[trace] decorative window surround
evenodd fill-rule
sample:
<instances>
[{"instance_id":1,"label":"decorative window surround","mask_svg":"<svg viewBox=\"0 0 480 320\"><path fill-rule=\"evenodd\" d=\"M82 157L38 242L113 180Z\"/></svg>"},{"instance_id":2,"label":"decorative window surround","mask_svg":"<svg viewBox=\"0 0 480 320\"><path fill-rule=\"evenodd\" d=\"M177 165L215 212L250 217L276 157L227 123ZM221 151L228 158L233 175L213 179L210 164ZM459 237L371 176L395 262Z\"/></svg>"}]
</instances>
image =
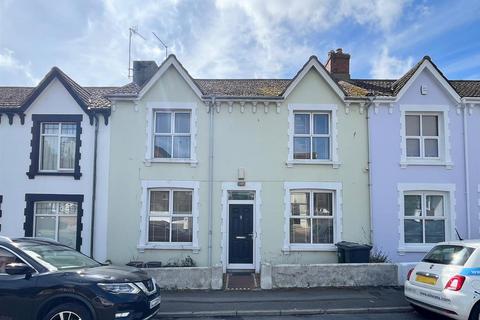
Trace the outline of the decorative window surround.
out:
<instances>
[{"instance_id":1,"label":"decorative window surround","mask_svg":"<svg viewBox=\"0 0 480 320\"><path fill-rule=\"evenodd\" d=\"M58 194L26 194L25 196L26 206L24 211L25 217L24 229L26 237L32 237L34 234L34 220L35 202L44 201L58 201L73 202L77 203L77 211L76 250L79 252L82 244L82 238L81 236L83 228L82 218L83 216L83 207L84 195Z\"/></svg>"},{"instance_id":2,"label":"decorative window surround","mask_svg":"<svg viewBox=\"0 0 480 320\"><path fill-rule=\"evenodd\" d=\"M34 179L36 175L55 176L73 176L75 180L79 180L81 176L79 161L81 157L80 151L81 141L80 137L82 132L81 123L83 119L83 115L61 115L53 114L55 115L41 114L43 115L34 114L32 117L33 124L32 129L31 151L30 156L31 162L28 173L26 173L29 179ZM41 124L45 122L76 122L76 138L75 151L74 170L70 171L40 171L40 136Z\"/></svg>"},{"instance_id":3,"label":"decorative window surround","mask_svg":"<svg viewBox=\"0 0 480 320\"><path fill-rule=\"evenodd\" d=\"M197 127L197 107L196 103L161 102L148 102L146 106L147 108L147 135L145 159L145 163L148 167L153 163L178 163L189 164L193 167L196 167L198 163L196 151ZM191 112L190 124L191 142L190 159L185 159L153 158L153 152L154 136L153 132L154 128L154 113L158 110L170 111L181 110L187 110Z\"/></svg>"},{"instance_id":4,"label":"decorative window surround","mask_svg":"<svg viewBox=\"0 0 480 320\"><path fill-rule=\"evenodd\" d=\"M453 169L453 163L451 157L450 134L449 126L450 122L449 117L449 106L431 105L400 105L400 122L401 152L400 167L405 168L408 166L444 166L448 169ZM439 151L440 159L417 159L407 158L406 145L406 121L405 117L407 112L417 113L428 112L437 113L441 115L439 118L439 133L440 137L439 146Z\"/></svg>"},{"instance_id":5,"label":"decorative window surround","mask_svg":"<svg viewBox=\"0 0 480 320\"><path fill-rule=\"evenodd\" d=\"M149 249L172 250L190 250L197 254L200 249L198 244L199 230L199 225L198 221L199 213L199 181L163 181L143 180L141 183L142 187L141 214L140 212L141 219L139 243L137 247L141 253ZM148 243L148 231L149 191L151 189L157 189L155 188L178 189L193 189L192 200L193 231L192 234L192 244L176 243L172 242L168 243Z\"/></svg>"},{"instance_id":6,"label":"decorative window surround","mask_svg":"<svg viewBox=\"0 0 480 320\"><path fill-rule=\"evenodd\" d=\"M336 251L337 249L334 244L341 241L342 237L342 209L343 205L342 190L342 183L336 182L285 182L284 187L285 191L284 196L284 242L282 251L286 254L295 251ZM334 191L334 239L333 244L290 244L290 228L291 192L295 190L305 190Z\"/></svg>"},{"instance_id":7,"label":"decorative window surround","mask_svg":"<svg viewBox=\"0 0 480 320\"><path fill-rule=\"evenodd\" d=\"M328 104L290 104L288 107L288 158L286 163L288 167L292 167L294 165L330 165L334 168L339 168L340 164L338 157L338 136L337 125L338 121L337 116L337 106ZM294 151L293 137L294 135L294 113L302 111L310 112L321 111L325 111L330 112L331 140L330 142L331 146L331 159L329 160L294 159L293 155Z\"/></svg>"},{"instance_id":8,"label":"decorative window surround","mask_svg":"<svg viewBox=\"0 0 480 320\"><path fill-rule=\"evenodd\" d=\"M456 189L455 184L417 183L397 183L398 197L398 205L399 209L398 214L398 220L399 244L398 251L401 255L407 252L427 252L432 249L435 244L411 244L405 243L404 238L404 196L405 192L443 192L447 194L447 203L450 207L445 208L448 215L447 219L446 232L445 236L447 241L455 239L456 235L455 231L456 221L456 213L455 209L456 205L455 191Z\"/></svg>"},{"instance_id":9,"label":"decorative window surround","mask_svg":"<svg viewBox=\"0 0 480 320\"><path fill-rule=\"evenodd\" d=\"M228 247L229 243L228 238L228 228L229 208L228 191L255 191L254 218L254 231L255 235L254 244L254 263L256 272L260 272L261 258L261 234L262 236L261 227L261 203L262 205L261 193L262 185L258 182L246 182L246 185L241 187L235 182L224 182L222 185L222 196L221 231L222 235L221 242L221 260L224 272L226 272L228 261Z\"/></svg>"}]
</instances>

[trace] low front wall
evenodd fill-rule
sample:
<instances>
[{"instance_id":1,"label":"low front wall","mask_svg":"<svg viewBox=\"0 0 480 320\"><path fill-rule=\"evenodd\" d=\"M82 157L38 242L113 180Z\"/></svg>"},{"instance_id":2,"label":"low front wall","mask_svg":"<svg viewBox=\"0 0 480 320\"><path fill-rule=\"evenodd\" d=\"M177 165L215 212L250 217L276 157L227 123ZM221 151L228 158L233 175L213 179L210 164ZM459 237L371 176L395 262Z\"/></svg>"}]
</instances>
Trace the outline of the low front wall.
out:
<instances>
[{"instance_id":1,"label":"low front wall","mask_svg":"<svg viewBox=\"0 0 480 320\"><path fill-rule=\"evenodd\" d=\"M262 265L261 280L262 289L284 288L334 287L369 286L398 286L398 276L397 265L384 263L378 264L369 263L367 264L323 264L301 265L273 265L266 264Z\"/></svg>"},{"instance_id":2,"label":"low front wall","mask_svg":"<svg viewBox=\"0 0 480 320\"><path fill-rule=\"evenodd\" d=\"M158 285L161 289L172 290L187 290L209 289L218 290L223 288L223 272L221 266L216 266L214 267L185 267L163 268L146 268L145 271L156 280Z\"/></svg>"}]
</instances>

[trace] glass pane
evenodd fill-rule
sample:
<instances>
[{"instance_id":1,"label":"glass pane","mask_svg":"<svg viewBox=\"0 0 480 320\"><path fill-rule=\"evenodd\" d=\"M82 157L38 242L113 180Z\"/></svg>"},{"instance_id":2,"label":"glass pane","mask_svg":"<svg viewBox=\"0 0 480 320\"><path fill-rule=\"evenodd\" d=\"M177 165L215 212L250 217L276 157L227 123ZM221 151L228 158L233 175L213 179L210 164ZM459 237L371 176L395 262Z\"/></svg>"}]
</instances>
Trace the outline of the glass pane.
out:
<instances>
[{"instance_id":1,"label":"glass pane","mask_svg":"<svg viewBox=\"0 0 480 320\"><path fill-rule=\"evenodd\" d=\"M151 191L150 194L150 212L168 212L169 210L169 191Z\"/></svg>"},{"instance_id":2,"label":"glass pane","mask_svg":"<svg viewBox=\"0 0 480 320\"><path fill-rule=\"evenodd\" d=\"M314 114L314 120L313 118L314 124L314 134L329 134L329 115L327 114Z\"/></svg>"},{"instance_id":3,"label":"glass pane","mask_svg":"<svg viewBox=\"0 0 480 320\"><path fill-rule=\"evenodd\" d=\"M440 217L444 216L444 205L443 196L437 195L427 195L426 198L426 216L431 216Z\"/></svg>"},{"instance_id":4,"label":"glass pane","mask_svg":"<svg viewBox=\"0 0 480 320\"><path fill-rule=\"evenodd\" d=\"M47 238L55 240L56 224L56 217L52 216L50 217L46 217L40 216L42 217L36 217L35 220L35 231L34 236L37 237Z\"/></svg>"},{"instance_id":5,"label":"glass pane","mask_svg":"<svg viewBox=\"0 0 480 320\"><path fill-rule=\"evenodd\" d=\"M421 216L422 212L421 196L419 195L405 195L404 198L404 212L405 216L414 216L418 217Z\"/></svg>"},{"instance_id":6,"label":"glass pane","mask_svg":"<svg viewBox=\"0 0 480 320\"><path fill-rule=\"evenodd\" d=\"M429 263L441 264L450 265L463 266L474 252L475 250L474 248L466 247L459 245L438 245L433 248L425 257L422 261Z\"/></svg>"},{"instance_id":7,"label":"glass pane","mask_svg":"<svg viewBox=\"0 0 480 320\"><path fill-rule=\"evenodd\" d=\"M58 148L58 137L54 136L42 136L42 154L40 170L57 170Z\"/></svg>"},{"instance_id":8,"label":"glass pane","mask_svg":"<svg viewBox=\"0 0 480 320\"><path fill-rule=\"evenodd\" d=\"M190 113L176 113L175 116L175 133L190 133Z\"/></svg>"},{"instance_id":9,"label":"glass pane","mask_svg":"<svg viewBox=\"0 0 480 320\"><path fill-rule=\"evenodd\" d=\"M172 242L192 242L193 236L193 218L191 217L175 217L177 218L173 218L172 225Z\"/></svg>"},{"instance_id":10,"label":"glass pane","mask_svg":"<svg viewBox=\"0 0 480 320\"><path fill-rule=\"evenodd\" d=\"M154 153L154 157L157 158L171 158L171 147L172 140L170 136L156 136L155 138Z\"/></svg>"},{"instance_id":11,"label":"glass pane","mask_svg":"<svg viewBox=\"0 0 480 320\"><path fill-rule=\"evenodd\" d=\"M228 200L255 200L255 191L228 191Z\"/></svg>"},{"instance_id":12,"label":"glass pane","mask_svg":"<svg viewBox=\"0 0 480 320\"><path fill-rule=\"evenodd\" d=\"M5 249L0 248L0 274L6 274L5 268L6 266L7 265L11 263L23 263L23 261L19 258L10 252Z\"/></svg>"},{"instance_id":13,"label":"glass pane","mask_svg":"<svg viewBox=\"0 0 480 320\"><path fill-rule=\"evenodd\" d=\"M170 242L170 217L150 217L149 226L148 242Z\"/></svg>"},{"instance_id":14,"label":"glass pane","mask_svg":"<svg viewBox=\"0 0 480 320\"><path fill-rule=\"evenodd\" d=\"M290 219L290 243L311 243L311 230L310 232L311 224L311 219L305 219L293 218L295 219Z\"/></svg>"},{"instance_id":15,"label":"glass pane","mask_svg":"<svg viewBox=\"0 0 480 320\"><path fill-rule=\"evenodd\" d=\"M316 216L331 216L333 215L332 208L332 193L314 193L314 210L313 214Z\"/></svg>"},{"instance_id":16,"label":"glass pane","mask_svg":"<svg viewBox=\"0 0 480 320\"><path fill-rule=\"evenodd\" d=\"M422 116L422 135L425 136L438 136L438 116L424 116L426 115Z\"/></svg>"},{"instance_id":17,"label":"glass pane","mask_svg":"<svg viewBox=\"0 0 480 320\"><path fill-rule=\"evenodd\" d=\"M404 221L404 233L405 243L423 243L423 237L422 220L417 220L409 219Z\"/></svg>"},{"instance_id":18,"label":"glass pane","mask_svg":"<svg viewBox=\"0 0 480 320\"><path fill-rule=\"evenodd\" d=\"M173 214L191 214L192 212L192 191L173 191Z\"/></svg>"},{"instance_id":19,"label":"glass pane","mask_svg":"<svg viewBox=\"0 0 480 320\"><path fill-rule=\"evenodd\" d=\"M295 137L294 140L294 159L310 159L310 138L306 137L307 138L301 138Z\"/></svg>"},{"instance_id":20,"label":"glass pane","mask_svg":"<svg viewBox=\"0 0 480 320\"><path fill-rule=\"evenodd\" d=\"M407 157L420 157L420 140L418 139L406 139L406 145L407 153Z\"/></svg>"},{"instance_id":21,"label":"glass pane","mask_svg":"<svg viewBox=\"0 0 480 320\"><path fill-rule=\"evenodd\" d=\"M155 118L156 116L155 123L155 133L171 133L171 114L169 113L155 113Z\"/></svg>"},{"instance_id":22,"label":"glass pane","mask_svg":"<svg viewBox=\"0 0 480 320\"><path fill-rule=\"evenodd\" d=\"M308 192L292 192L291 195L291 214L294 216L309 216L310 193Z\"/></svg>"},{"instance_id":23,"label":"glass pane","mask_svg":"<svg viewBox=\"0 0 480 320\"><path fill-rule=\"evenodd\" d=\"M294 119L294 133L297 134L309 134L310 132L310 115L308 114L295 114Z\"/></svg>"},{"instance_id":24,"label":"glass pane","mask_svg":"<svg viewBox=\"0 0 480 320\"><path fill-rule=\"evenodd\" d=\"M73 217L59 217L58 238L58 242L66 245L74 249L76 248L77 221L77 217L71 216Z\"/></svg>"},{"instance_id":25,"label":"glass pane","mask_svg":"<svg viewBox=\"0 0 480 320\"><path fill-rule=\"evenodd\" d=\"M313 142L312 159L317 159L328 160L330 157L330 146L329 144L330 138L326 137L322 137L320 138L313 138Z\"/></svg>"},{"instance_id":26,"label":"glass pane","mask_svg":"<svg viewBox=\"0 0 480 320\"><path fill-rule=\"evenodd\" d=\"M43 215L46 214L56 214L56 203L54 202L36 202L35 205L35 214Z\"/></svg>"},{"instance_id":27,"label":"glass pane","mask_svg":"<svg viewBox=\"0 0 480 320\"><path fill-rule=\"evenodd\" d=\"M74 169L75 156L76 138L74 137L61 137L60 150L60 168L63 169Z\"/></svg>"},{"instance_id":28,"label":"glass pane","mask_svg":"<svg viewBox=\"0 0 480 320\"><path fill-rule=\"evenodd\" d=\"M188 159L190 158L190 147L191 149L190 142L190 137L174 137L173 154L173 158L177 158Z\"/></svg>"},{"instance_id":29,"label":"glass pane","mask_svg":"<svg viewBox=\"0 0 480 320\"><path fill-rule=\"evenodd\" d=\"M409 136L420 136L420 116L418 115L407 115L406 118L406 135Z\"/></svg>"},{"instance_id":30,"label":"glass pane","mask_svg":"<svg viewBox=\"0 0 480 320\"><path fill-rule=\"evenodd\" d=\"M78 209L77 203L73 202L59 202L58 205L59 210L59 214L72 215L76 215L77 213L77 207Z\"/></svg>"},{"instance_id":31,"label":"glass pane","mask_svg":"<svg viewBox=\"0 0 480 320\"><path fill-rule=\"evenodd\" d=\"M76 133L76 124L74 123L62 123L61 126L61 134L64 135L75 135Z\"/></svg>"},{"instance_id":32,"label":"glass pane","mask_svg":"<svg viewBox=\"0 0 480 320\"><path fill-rule=\"evenodd\" d=\"M57 123L43 123L42 126L42 133L45 134L58 134L59 124Z\"/></svg>"},{"instance_id":33,"label":"glass pane","mask_svg":"<svg viewBox=\"0 0 480 320\"><path fill-rule=\"evenodd\" d=\"M428 243L436 243L445 241L445 221L443 220L426 220L425 223L425 242Z\"/></svg>"},{"instance_id":34,"label":"glass pane","mask_svg":"<svg viewBox=\"0 0 480 320\"><path fill-rule=\"evenodd\" d=\"M334 242L333 235L334 234L333 227L333 219L313 219L312 225L313 231L312 229L313 235L313 243L332 243Z\"/></svg>"},{"instance_id":35,"label":"glass pane","mask_svg":"<svg viewBox=\"0 0 480 320\"><path fill-rule=\"evenodd\" d=\"M437 157L439 156L438 147L438 140L436 139L425 139L424 142L425 153L425 157Z\"/></svg>"}]
</instances>

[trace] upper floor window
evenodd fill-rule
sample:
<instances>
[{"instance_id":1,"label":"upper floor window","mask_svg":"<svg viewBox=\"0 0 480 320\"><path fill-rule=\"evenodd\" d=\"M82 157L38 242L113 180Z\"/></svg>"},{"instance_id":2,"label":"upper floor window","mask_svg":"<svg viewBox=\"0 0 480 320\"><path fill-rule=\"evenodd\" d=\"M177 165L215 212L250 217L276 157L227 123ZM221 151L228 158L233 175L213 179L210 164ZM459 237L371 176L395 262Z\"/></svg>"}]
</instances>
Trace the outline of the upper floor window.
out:
<instances>
[{"instance_id":1,"label":"upper floor window","mask_svg":"<svg viewBox=\"0 0 480 320\"><path fill-rule=\"evenodd\" d=\"M191 159L191 113L188 111L155 111L154 142L154 158L179 159Z\"/></svg>"},{"instance_id":2,"label":"upper floor window","mask_svg":"<svg viewBox=\"0 0 480 320\"><path fill-rule=\"evenodd\" d=\"M33 124L31 145L32 149L30 155L31 162L27 175L31 180L37 175L73 176L76 180L81 178L80 166L81 124L83 117L82 115L32 115Z\"/></svg>"},{"instance_id":3,"label":"upper floor window","mask_svg":"<svg viewBox=\"0 0 480 320\"><path fill-rule=\"evenodd\" d=\"M405 114L406 134L406 150L407 158L426 159L439 159L440 155L440 122L439 124L440 115L427 113L424 114L410 113Z\"/></svg>"},{"instance_id":4,"label":"upper floor window","mask_svg":"<svg viewBox=\"0 0 480 320\"><path fill-rule=\"evenodd\" d=\"M76 124L68 122L59 122L55 123L41 123L40 154L40 171L73 171L75 163L76 129Z\"/></svg>"},{"instance_id":5,"label":"upper floor window","mask_svg":"<svg viewBox=\"0 0 480 320\"><path fill-rule=\"evenodd\" d=\"M330 125L330 113L304 112L294 112L294 135L293 139L294 149L293 159L331 160L330 153L331 138Z\"/></svg>"},{"instance_id":6,"label":"upper floor window","mask_svg":"<svg viewBox=\"0 0 480 320\"><path fill-rule=\"evenodd\" d=\"M337 109L336 105L319 104L292 104L288 106L289 115L288 118L288 153L287 166L306 164L331 165L335 168L338 168L340 164L338 154L337 131Z\"/></svg>"}]
</instances>

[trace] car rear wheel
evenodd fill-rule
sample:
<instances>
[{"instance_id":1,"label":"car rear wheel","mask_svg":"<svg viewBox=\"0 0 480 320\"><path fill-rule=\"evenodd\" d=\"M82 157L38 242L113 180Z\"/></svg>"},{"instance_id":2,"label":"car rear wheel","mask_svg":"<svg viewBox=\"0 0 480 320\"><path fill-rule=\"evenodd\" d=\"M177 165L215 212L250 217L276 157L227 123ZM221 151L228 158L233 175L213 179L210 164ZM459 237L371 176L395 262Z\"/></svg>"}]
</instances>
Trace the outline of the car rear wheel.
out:
<instances>
[{"instance_id":1,"label":"car rear wheel","mask_svg":"<svg viewBox=\"0 0 480 320\"><path fill-rule=\"evenodd\" d=\"M424 316L432 315L432 312L426 309L421 307L414 304L411 304L412 308L418 313L421 315L426 315Z\"/></svg>"},{"instance_id":2,"label":"car rear wheel","mask_svg":"<svg viewBox=\"0 0 480 320\"><path fill-rule=\"evenodd\" d=\"M46 315L42 320L92 320L91 316L88 310L84 307L78 304L74 303L67 303L58 306L54 308L49 312Z\"/></svg>"},{"instance_id":3,"label":"car rear wheel","mask_svg":"<svg viewBox=\"0 0 480 320\"><path fill-rule=\"evenodd\" d=\"M470 314L469 320L479 320L480 318L480 305L478 302L472 309L471 313Z\"/></svg>"}]
</instances>

